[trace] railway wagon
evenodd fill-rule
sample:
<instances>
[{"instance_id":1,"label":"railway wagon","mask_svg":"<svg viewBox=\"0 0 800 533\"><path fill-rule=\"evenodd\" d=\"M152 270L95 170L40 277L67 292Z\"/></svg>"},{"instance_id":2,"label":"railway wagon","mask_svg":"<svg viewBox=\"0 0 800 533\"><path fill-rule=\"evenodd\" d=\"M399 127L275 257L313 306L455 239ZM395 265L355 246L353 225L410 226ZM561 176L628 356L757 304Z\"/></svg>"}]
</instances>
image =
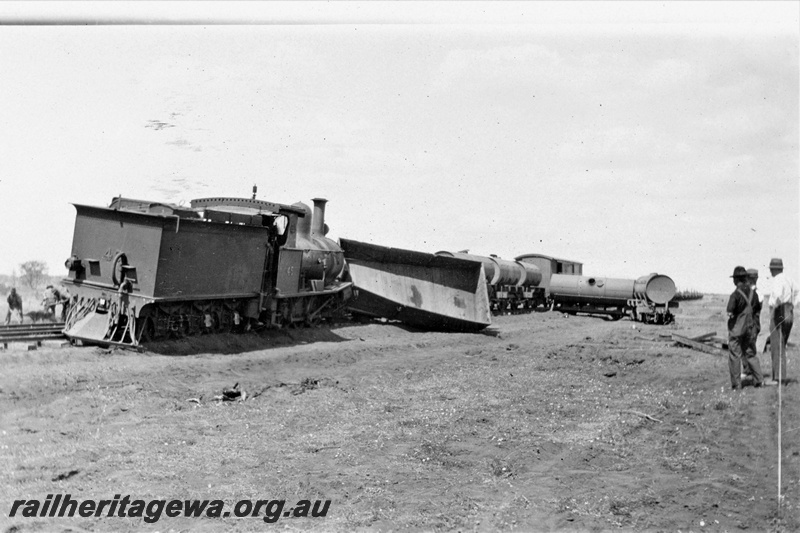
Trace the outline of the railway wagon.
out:
<instances>
[{"instance_id":1,"label":"railway wagon","mask_svg":"<svg viewBox=\"0 0 800 533\"><path fill-rule=\"evenodd\" d=\"M256 322L274 326L312 325L341 307L351 295L351 284L340 280L344 265L343 250L327 237L324 221L325 199L314 199L314 214L306 204L287 205L246 198L208 198L191 201L191 207L118 197L106 208L78 204L71 256L65 263L69 273L64 282L73 298L63 331L68 337L91 343L133 345L152 340L246 328Z\"/></svg>"},{"instance_id":2,"label":"railway wagon","mask_svg":"<svg viewBox=\"0 0 800 533\"><path fill-rule=\"evenodd\" d=\"M551 276L554 274L559 274L582 275L583 267L583 263L571 260L559 258L541 254L531 253L515 257L515 261L533 264L537 266L541 271L545 286L547 286Z\"/></svg>"},{"instance_id":3,"label":"railway wagon","mask_svg":"<svg viewBox=\"0 0 800 533\"><path fill-rule=\"evenodd\" d=\"M486 281L491 310L493 314L528 312L546 303L542 272L538 266L534 264L502 259L494 255L488 256L475 255L464 252L456 252L440 251L435 255L451 257L479 262L483 265Z\"/></svg>"},{"instance_id":4,"label":"railway wagon","mask_svg":"<svg viewBox=\"0 0 800 533\"><path fill-rule=\"evenodd\" d=\"M614 318L629 316L634 320L657 324L668 324L674 320L674 315L671 310L678 307L678 302L671 302L677 290L672 279L665 275L653 273L634 280L630 279L579 276L575 275L555 274L551 276L548 289L551 303L551 309L569 313L601 314Z\"/></svg>"}]
</instances>

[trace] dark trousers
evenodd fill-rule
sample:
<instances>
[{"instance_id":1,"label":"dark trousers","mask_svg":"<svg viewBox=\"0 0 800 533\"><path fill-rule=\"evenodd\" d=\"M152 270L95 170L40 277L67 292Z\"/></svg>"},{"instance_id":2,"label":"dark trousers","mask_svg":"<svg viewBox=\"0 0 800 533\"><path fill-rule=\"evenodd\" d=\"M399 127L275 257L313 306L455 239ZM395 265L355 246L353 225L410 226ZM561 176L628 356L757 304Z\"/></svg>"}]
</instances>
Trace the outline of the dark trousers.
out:
<instances>
[{"instance_id":1,"label":"dark trousers","mask_svg":"<svg viewBox=\"0 0 800 533\"><path fill-rule=\"evenodd\" d=\"M737 388L741 387L741 375L743 366L753 377L754 385L760 386L763 381L763 375L760 367L760 363L756 355L755 335L751 334L747 334L738 337L730 336L728 341L729 353L729 370L732 388Z\"/></svg>"},{"instance_id":2,"label":"dark trousers","mask_svg":"<svg viewBox=\"0 0 800 533\"><path fill-rule=\"evenodd\" d=\"M779 370L783 379L786 379L786 347L793 323L793 305L788 303L777 306L774 310L771 317L770 330L770 339L772 370L772 379L777 381L779 378Z\"/></svg>"}]
</instances>

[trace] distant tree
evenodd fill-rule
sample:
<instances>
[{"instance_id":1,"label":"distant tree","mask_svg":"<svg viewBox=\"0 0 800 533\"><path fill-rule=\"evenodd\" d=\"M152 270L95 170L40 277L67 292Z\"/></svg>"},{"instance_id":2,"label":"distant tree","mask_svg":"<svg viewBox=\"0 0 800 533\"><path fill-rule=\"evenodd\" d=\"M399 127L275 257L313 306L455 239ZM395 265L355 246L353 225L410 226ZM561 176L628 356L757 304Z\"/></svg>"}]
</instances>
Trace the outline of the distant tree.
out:
<instances>
[{"instance_id":1,"label":"distant tree","mask_svg":"<svg viewBox=\"0 0 800 533\"><path fill-rule=\"evenodd\" d=\"M42 282L48 273L48 268L45 262L41 261L27 261L27 262L20 264L21 276L21 280L32 289L36 289Z\"/></svg>"}]
</instances>

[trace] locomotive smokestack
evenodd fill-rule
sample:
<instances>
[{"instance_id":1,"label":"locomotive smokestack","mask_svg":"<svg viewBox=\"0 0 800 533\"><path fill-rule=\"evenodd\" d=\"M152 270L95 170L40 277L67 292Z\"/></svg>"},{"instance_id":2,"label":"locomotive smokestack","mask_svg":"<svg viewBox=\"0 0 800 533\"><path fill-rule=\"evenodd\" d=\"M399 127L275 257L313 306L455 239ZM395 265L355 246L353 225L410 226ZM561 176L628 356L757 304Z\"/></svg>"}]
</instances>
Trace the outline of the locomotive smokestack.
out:
<instances>
[{"instance_id":1,"label":"locomotive smokestack","mask_svg":"<svg viewBox=\"0 0 800 533\"><path fill-rule=\"evenodd\" d=\"M325 232L324 228L325 228L324 218L325 212L325 206L327 202L327 199L319 198L312 199L314 206L314 210L312 228L312 235L324 236Z\"/></svg>"}]
</instances>

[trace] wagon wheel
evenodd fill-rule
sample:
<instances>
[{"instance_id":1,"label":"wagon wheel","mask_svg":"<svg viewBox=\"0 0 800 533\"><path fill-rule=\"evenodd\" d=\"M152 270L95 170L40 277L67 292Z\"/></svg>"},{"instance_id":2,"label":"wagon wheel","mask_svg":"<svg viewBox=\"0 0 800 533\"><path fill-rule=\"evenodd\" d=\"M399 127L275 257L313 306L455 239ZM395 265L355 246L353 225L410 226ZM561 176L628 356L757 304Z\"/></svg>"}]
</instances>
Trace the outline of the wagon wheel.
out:
<instances>
[{"instance_id":1,"label":"wagon wheel","mask_svg":"<svg viewBox=\"0 0 800 533\"><path fill-rule=\"evenodd\" d=\"M192 330L191 317L190 315L181 314L179 320L179 338L183 338L192 334Z\"/></svg>"},{"instance_id":2,"label":"wagon wheel","mask_svg":"<svg viewBox=\"0 0 800 533\"><path fill-rule=\"evenodd\" d=\"M225 331L225 327L222 319L222 315L220 311L214 311L211 313L212 319L212 331L215 333L221 333Z\"/></svg>"},{"instance_id":3,"label":"wagon wheel","mask_svg":"<svg viewBox=\"0 0 800 533\"><path fill-rule=\"evenodd\" d=\"M313 328L320 326L322 322L322 318L321 318L320 314L308 314L305 319L305 325L310 328L315 327Z\"/></svg>"}]
</instances>

